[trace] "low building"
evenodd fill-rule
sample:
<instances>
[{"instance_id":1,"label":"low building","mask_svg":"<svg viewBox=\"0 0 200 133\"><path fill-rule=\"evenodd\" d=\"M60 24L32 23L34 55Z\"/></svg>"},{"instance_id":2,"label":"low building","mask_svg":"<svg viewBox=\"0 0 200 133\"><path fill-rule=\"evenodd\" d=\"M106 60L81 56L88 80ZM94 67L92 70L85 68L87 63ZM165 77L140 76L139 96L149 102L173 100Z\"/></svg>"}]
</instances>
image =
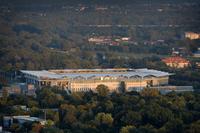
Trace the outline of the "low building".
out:
<instances>
[{"instance_id":1,"label":"low building","mask_svg":"<svg viewBox=\"0 0 200 133\"><path fill-rule=\"evenodd\" d=\"M163 62L168 66L174 68L185 68L189 66L190 66L190 62L186 59L182 57L178 56L173 56L175 57L170 57L162 59Z\"/></svg>"},{"instance_id":2,"label":"low building","mask_svg":"<svg viewBox=\"0 0 200 133\"><path fill-rule=\"evenodd\" d=\"M120 87L121 82L124 82L126 87L125 89L128 91L139 90L145 87L152 86L168 85L168 81L169 77L171 74L169 73L156 70L148 69L62 69L64 70L33 71L25 70L21 70L22 74L26 80L26 83L35 85L38 89L44 86L57 86L66 90L70 92L96 91L96 87L101 84L107 85L111 92L116 90L117 92Z\"/></svg>"},{"instance_id":3,"label":"low building","mask_svg":"<svg viewBox=\"0 0 200 133\"><path fill-rule=\"evenodd\" d=\"M16 94L21 94L22 92L21 93L21 88L17 87L19 86L12 86L14 85L7 87L2 87L2 90L6 90L6 91L9 95Z\"/></svg>"},{"instance_id":4,"label":"low building","mask_svg":"<svg viewBox=\"0 0 200 133\"><path fill-rule=\"evenodd\" d=\"M200 34L192 32L186 32L185 34L185 38L187 38L191 40L200 39Z\"/></svg>"},{"instance_id":5,"label":"low building","mask_svg":"<svg viewBox=\"0 0 200 133\"><path fill-rule=\"evenodd\" d=\"M88 38L88 42L91 44L102 45L112 45L110 46L114 45L114 46L124 43L133 43L133 40L132 42L130 37L118 37L104 36L95 36L97 37L92 37Z\"/></svg>"},{"instance_id":6,"label":"low building","mask_svg":"<svg viewBox=\"0 0 200 133\"><path fill-rule=\"evenodd\" d=\"M177 48L172 48L172 56L186 56L190 55L190 52L185 48L187 47L181 47Z\"/></svg>"},{"instance_id":7,"label":"low building","mask_svg":"<svg viewBox=\"0 0 200 133\"><path fill-rule=\"evenodd\" d=\"M129 41L130 39L130 37L122 37L121 40L124 41Z\"/></svg>"},{"instance_id":8,"label":"low building","mask_svg":"<svg viewBox=\"0 0 200 133\"><path fill-rule=\"evenodd\" d=\"M4 116L3 119L3 127L5 128L9 128L13 123L17 123L22 125L23 123L28 122L38 122L42 125L45 125L46 121L37 117L31 117L28 115L25 115L21 116Z\"/></svg>"},{"instance_id":9,"label":"low building","mask_svg":"<svg viewBox=\"0 0 200 133\"><path fill-rule=\"evenodd\" d=\"M88 39L89 44L90 43L99 44L110 44L112 41L112 37L108 36L101 36L97 37L92 37Z\"/></svg>"},{"instance_id":10,"label":"low building","mask_svg":"<svg viewBox=\"0 0 200 133\"><path fill-rule=\"evenodd\" d=\"M6 90L9 95L16 94L24 94L30 96L34 96L37 94L35 93L36 89L35 86L33 84L19 83L14 83L16 84L11 84L10 86L2 87L2 90L1 91L0 89L0 98L1 96L2 91L3 90Z\"/></svg>"},{"instance_id":11,"label":"low building","mask_svg":"<svg viewBox=\"0 0 200 133\"><path fill-rule=\"evenodd\" d=\"M197 52L193 53L193 56L197 58L200 58L200 48L198 48Z\"/></svg>"}]
</instances>

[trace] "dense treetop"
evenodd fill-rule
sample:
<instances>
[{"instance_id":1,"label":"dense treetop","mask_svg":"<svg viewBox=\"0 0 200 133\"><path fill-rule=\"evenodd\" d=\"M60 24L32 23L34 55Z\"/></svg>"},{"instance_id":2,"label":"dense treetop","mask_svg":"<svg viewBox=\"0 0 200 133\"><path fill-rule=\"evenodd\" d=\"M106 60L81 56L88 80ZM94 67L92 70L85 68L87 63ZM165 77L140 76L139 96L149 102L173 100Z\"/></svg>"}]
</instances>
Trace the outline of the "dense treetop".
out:
<instances>
[{"instance_id":1,"label":"dense treetop","mask_svg":"<svg viewBox=\"0 0 200 133\"><path fill-rule=\"evenodd\" d=\"M48 130L52 132L91 132L118 132L122 133L137 132L150 132L154 133L161 132L172 132L197 133L200 129L199 121L200 119L200 98L199 94L191 93L184 93L180 94L172 93L165 95L161 95L155 92L157 90L144 90L139 94L134 92L130 93L126 92L122 93L111 93L113 94L105 93L102 97L100 90L105 90L105 86L98 86L99 93L94 93L90 92L86 93L74 93L70 95L65 94L67 93L56 88L51 88L47 87L37 91L37 98L30 97L19 95L21 96L10 96L4 95L0 105L0 113L1 117L7 115L20 115L27 114L38 117L44 117L44 113L42 109L46 108L46 116L48 123L43 127L37 123L33 123L31 126L23 125L30 131L47 132ZM25 127L18 127L18 125L13 125L10 130L20 132L24 131ZM13 107L13 105L25 105L31 110L25 111L19 108ZM51 124L53 120L54 124Z\"/></svg>"}]
</instances>

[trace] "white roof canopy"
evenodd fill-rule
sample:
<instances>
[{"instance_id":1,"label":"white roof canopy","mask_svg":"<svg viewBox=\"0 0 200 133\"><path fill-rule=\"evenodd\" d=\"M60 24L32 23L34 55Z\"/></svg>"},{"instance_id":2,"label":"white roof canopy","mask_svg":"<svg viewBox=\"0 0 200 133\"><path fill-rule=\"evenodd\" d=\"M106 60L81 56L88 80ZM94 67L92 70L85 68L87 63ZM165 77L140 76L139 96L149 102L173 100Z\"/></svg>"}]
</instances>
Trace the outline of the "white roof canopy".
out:
<instances>
[{"instance_id":1,"label":"white roof canopy","mask_svg":"<svg viewBox=\"0 0 200 133\"><path fill-rule=\"evenodd\" d=\"M122 77L120 76L129 77L141 77L141 78L149 76L158 77L173 75L171 74L170 73L156 70L150 69L65 69L61 70L48 70L50 71L45 70L37 71L21 70L22 73L37 77L38 78L44 78L55 79L72 78L81 77L85 78L96 77L108 77L106 76L113 77Z\"/></svg>"}]
</instances>

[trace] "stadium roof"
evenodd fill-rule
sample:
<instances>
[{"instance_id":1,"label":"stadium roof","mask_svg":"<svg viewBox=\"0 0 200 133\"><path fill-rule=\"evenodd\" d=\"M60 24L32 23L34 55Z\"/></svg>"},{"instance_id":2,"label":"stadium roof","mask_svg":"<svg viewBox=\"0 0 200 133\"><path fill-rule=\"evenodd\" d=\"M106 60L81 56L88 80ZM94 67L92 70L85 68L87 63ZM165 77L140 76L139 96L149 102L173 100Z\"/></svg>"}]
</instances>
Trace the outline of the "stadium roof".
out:
<instances>
[{"instance_id":1,"label":"stadium roof","mask_svg":"<svg viewBox=\"0 0 200 133\"><path fill-rule=\"evenodd\" d=\"M108 77L106 76L113 77L125 76L128 77L136 76L143 77L150 76L159 77L172 75L170 73L156 70L150 69L64 69L62 70L53 70L45 71L47 70L37 71L21 70L22 73L37 77L38 78L44 78L55 79L72 78L72 79L78 77L88 78L91 77Z\"/></svg>"}]
</instances>

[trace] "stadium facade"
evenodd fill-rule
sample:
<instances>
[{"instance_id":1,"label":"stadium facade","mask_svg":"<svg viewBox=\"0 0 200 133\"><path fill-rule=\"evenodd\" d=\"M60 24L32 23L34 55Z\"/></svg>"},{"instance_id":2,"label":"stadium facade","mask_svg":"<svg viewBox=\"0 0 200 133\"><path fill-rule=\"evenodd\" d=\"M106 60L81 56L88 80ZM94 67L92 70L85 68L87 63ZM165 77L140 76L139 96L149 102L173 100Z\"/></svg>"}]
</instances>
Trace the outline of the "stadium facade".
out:
<instances>
[{"instance_id":1,"label":"stadium facade","mask_svg":"<svg viewBox=\"0 0 200 133\"><path fill-rule=\"evenodd\" d=\"M35 85L36 88L41 88L44 86L57 86L71 92L95 91L97 86L101 84L108 86L111 92L112 91L118 91L122 82L123 82L127 91L139 91L145 87L155 87L159 86L168 85L169 76L171 75L170 73L156 70L148 69L64 69L62 70L45 70L37 71L21 70L21 72L27 84L31 84Z\"/></svg>"}]
</instances>

